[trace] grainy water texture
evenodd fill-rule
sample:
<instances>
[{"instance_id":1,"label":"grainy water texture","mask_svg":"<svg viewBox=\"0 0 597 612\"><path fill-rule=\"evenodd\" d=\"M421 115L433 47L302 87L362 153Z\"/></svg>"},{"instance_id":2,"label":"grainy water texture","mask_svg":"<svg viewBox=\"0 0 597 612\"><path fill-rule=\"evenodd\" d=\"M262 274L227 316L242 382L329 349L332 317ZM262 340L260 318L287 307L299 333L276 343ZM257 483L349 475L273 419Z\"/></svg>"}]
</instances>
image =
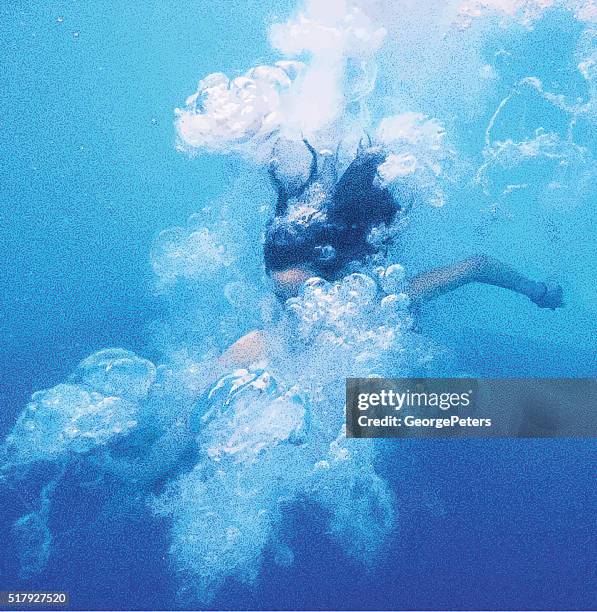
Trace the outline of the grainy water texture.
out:
<instances>
[{"instance_id":1,"label":"grainy water texture","mask_svg":"<svg viewBox=\"0 0 597 612\"><path fill-rule=\"evenodd\" d=\"M176 91L172 138L180 164L190 168L206 155L225 156L238 164L215 198L201 204L187 222L158 232L146 260L152 276L150 290L162 307L150 325L140 323L150 349L102 348L82 360L65 380L35 393L10 427L2 446L1 487L29 492L27 508L11 522L12 546L19 559L22 584L53 573L62 542L89 520L63 510L65 492L86 488L98 516L124 524L153 523L165 534L154 542L179 601L192 605L263 605L251 595L278 576L288 605L334 605L293 575L322 550L335 551L336 566L377 579L391 566L434 554L407 547L417 513L440 534L452 515L432 474L436 466L460 461L410 442L399 446L344 438L344 384L347 376L595 375L597 299L593 282L596 251L597 7L592 0L499 0L443 2L404 0L309 0L258 25L269 36L268 60L198 75L196 91ZM383 147L387 154L377 171L376 183L388 187L403 209L392 225L375 226L367 240L381 249L369 262L351 266L346 276L335 283L312 277L284 306L274 298L262 264L263 231L275 205L266 170L272 160L286 185L301 185L309 171L310 157L304 138L341 173L364 144ZM405 284L412 274L483 251L491 253L534 278L562 283L567 306L562 312L542 312L523 298L495 289L466 288L416 316L411 310ZM254 329L264 330L265 354L243 369L221 368L217 357L235 340ZM302 201L292 204L288 214L305 221L320 213L326 185L316 181ZM489 442L451 448L455 456L498 457ZM345 596L341 605L392 607L394 602L363 594ZM590 601L590 591L546 601L574 607ZM438 605L437 600L406 594L402 604ZM319 537L302 536L301 520L317 524ZM415 486L408 475L418 462L422 481ZM310 598L295 600L292 589L311 589ZM476 605L495 607L499 601L480 597ZM98 528L110 533L110 520L99 519ZM507 333L517 348L508 350Z\"/></svg>"}]
</instances>

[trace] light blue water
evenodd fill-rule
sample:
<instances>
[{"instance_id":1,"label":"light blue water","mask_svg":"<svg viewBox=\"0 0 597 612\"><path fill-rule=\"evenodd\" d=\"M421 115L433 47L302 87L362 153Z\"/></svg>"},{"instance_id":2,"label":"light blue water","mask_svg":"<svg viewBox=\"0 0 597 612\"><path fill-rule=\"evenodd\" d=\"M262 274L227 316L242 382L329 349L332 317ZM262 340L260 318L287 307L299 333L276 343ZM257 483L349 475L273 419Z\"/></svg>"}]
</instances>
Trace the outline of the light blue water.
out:
<instances>
[{"instance_id":1,"label":"light blue water","mask_svg":"<svg viewBox=\"0 0 597 612\"><path fill-rule=\"evenodd\" d=\"M0 556L0 589L68 589L74 608L352 609L495 608L590 609L595 607L595 445L590 441L414 441L348 448L350 460L325 437L343 421L333 384L354 367L332 361L324 340L317 339L298 364L278 346L269 366L283 389L299 384L291 406L307 405L325 436L287 445L294 427L249 442L238 462L223 460L224 477L208 462L186 455L147 489L135 482L139 472L126 473L124 460L148 457L152 443L195 404L214 353L257 325L293 335L270 313L259 243L275 197L262 162L203 152L193 158L176 150L173 111L209 72L235 76L281 58L268 42L268 26L292 16L295 2L218 2L206 0L126 7L119 2L29 4L14 1L0 8L3 88L1 113L0 312L0 434L8 435L32 393L65 382L83 359L105 347L119 346L138 355L106 376L88 363L70 383L119 398L110 417L89 419L90 437L65 444L45 430L36 445L21 444L28 472L1 484L0 529L6 552ZM358 372L379 366L397 374L421 367L415 352L418 341L430 356L428 374L496 376L596 376L597 348L595 127L595 26L564 9L547 10L527 23L487 15L465 30L450 28L434 8L372 3L372 14L389 32L373 63L378 67L375 88L366 98L371 132L385 116L414 111L438 119L446 129L440 178L421 174L420 204L410 212L391 256L409 275L485 251L534 278L559 282L565 290L566 309L542 311L522 297L491 287L468 286L425 307L419 325L422 334L396 332L406 348L400 360L377 346ZM208 227L209 236L183 253L182 267L164 254L162 230L177 226L184 242L196 228ZM259 401L248 392L234 401L257 438L263 433L255 416L273 410L276 392ZM198 441L217 454L227 433L217 421ZM313 381L327 382L331 401L313 400ZM231 256L230 264L204 245L211 235ZM373 328L373 315L347 325L363 332ZM332 465L329 478L309 471L324 459ZM267 458L252 463L255 445L264 442ZM443 208L426 205L439 189L446 199ZM61 393L58 407L76 402ZM15 529L14 522L29 514L32 518ZM340 87L350 91L351 76Z\"/></svg>"}]
</instances>

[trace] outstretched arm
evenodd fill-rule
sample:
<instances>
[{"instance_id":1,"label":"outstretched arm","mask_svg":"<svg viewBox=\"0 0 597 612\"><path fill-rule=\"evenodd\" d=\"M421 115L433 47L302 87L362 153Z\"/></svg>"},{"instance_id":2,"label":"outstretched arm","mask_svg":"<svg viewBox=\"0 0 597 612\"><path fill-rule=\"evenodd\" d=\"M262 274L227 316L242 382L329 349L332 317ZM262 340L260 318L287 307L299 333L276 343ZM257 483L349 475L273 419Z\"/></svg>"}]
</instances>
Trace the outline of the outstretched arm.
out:
<instances>
[{"instance_id":1,"label":"outstretched arm","mask_svg":"<svg viewBox=\"0 0 597 612\"><path fill-rule=\"evenodd\" d=\"M509 266L487 255L477 255L452 265L435 269L418 275L411 280L409 286L409 294L413 305L420 305L454 289L470 283L483 283L501 287L524 295L540 307L553 309L563 306L562 295L562 288L558 285L533 281L522 275Z\"/></svg>"}]
</instances>

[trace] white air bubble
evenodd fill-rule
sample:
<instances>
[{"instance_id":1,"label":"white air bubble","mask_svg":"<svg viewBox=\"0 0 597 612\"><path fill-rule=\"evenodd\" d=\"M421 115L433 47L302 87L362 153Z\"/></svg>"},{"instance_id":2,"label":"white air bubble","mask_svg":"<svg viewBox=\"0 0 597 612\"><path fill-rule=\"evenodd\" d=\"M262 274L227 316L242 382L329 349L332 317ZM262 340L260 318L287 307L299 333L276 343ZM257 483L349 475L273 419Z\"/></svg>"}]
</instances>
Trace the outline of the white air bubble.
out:
<instances>
[{"instance_id":1,"label":"white air bubble","mask_svg":"<svg viewBox=\"0 0 597 612\"><path fill-rule=\"evenodd\" d=\"M377 294L377 287L375 283L371 278L364 274L358 273L353 273L344 278L341 285L341 295L355 304L367 304L373 301Z\"/></svg>"},{"instance_id":2,"label":"white air bubble","mask_svg":"<svg viewBox=\"0 0 597 612\"><path fill-rule=\"evenodd\" d=\"M102 394L120 396L134 401L144 398L156 378L156 367L147 360L137 357L134 353L121 349L105 349L94 354L81 362L71 377L72 381L92 388Z\"/></svg>"},{"instance_id":3,"label":"white air bubble","mask_svg":"<svg viewBox=\"0 0 597 612\"><path fill-rule=\"evenodd\" d=\"M383 290L386 294L391 294L399 292L405 279L405 271L402 265L398 264L392 264L380 273L380 283Z\"/></svg>"},{"instance_id":4,"label":"white air bubble","mask_svg":"<svg viewBox=\"0 0 597 612\"><path fill-rule=\"evenodd\" d=\"M145 398L156 377L155 365L123 349L106 349L90 356L80 364L70 378L70 384L61 384L49 389L34 393L29 404L23 411L5 443L13 464L28 464L46 460L54 460L67 453L85 453L96 447L109 443L115 436L124 435L136 426L140 400Z\"/></svg>"},{"instance_id":5,"label":"white air bubble","mask_svg":"<svg viewBox=\"0 0 597 612\"><path fill-rule=\"evenodd\" d=\"M187 228L177 227L162 231L158 236L153 246L150 257L153 269L157 276L166 284L170 284L179 279L195 281L212 277L223 269L231 265L237 258L236 243L227 226L221 224L217 229L211 230L206 227L195 228L191 226Z\"/></svg>"},{"instance_id":6,"label":"white air bubble","mask_svg":"<svg viewBox=\"0 0 597 612\"><path fill-rule=\"evenodd\" d=\"M408 295L404 293L399 293L397 294L391 294L386 296L381 300L381 304L382 308L390 309L392 310L397 309L401 311L406 311L410 306L410 299Z\"/></svg>"}]
</instances>

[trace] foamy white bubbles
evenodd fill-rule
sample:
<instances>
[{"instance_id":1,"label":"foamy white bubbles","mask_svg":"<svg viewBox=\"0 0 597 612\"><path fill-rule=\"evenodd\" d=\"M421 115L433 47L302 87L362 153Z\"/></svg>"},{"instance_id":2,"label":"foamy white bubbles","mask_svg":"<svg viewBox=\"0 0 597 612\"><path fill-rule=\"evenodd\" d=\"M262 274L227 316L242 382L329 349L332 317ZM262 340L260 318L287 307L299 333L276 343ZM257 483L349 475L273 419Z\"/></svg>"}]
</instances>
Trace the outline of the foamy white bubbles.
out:
<instances>
[{"instance_id":1,"label":"foamy white bubbles","mask_svg":"<svg viewBox=\"0 0 597 612\"><path fill-rule=\"evenodd\" d=\"M240 369L222 377L197 403L196 436L201 453L199 463L192 472L181 477L161 496L153 502L156 513L172 518L172 542L171 552L175 565L188 576L190 584L202 601L208 601L227 578L232 577L243 582L253 582L258 575L266 548L273 549L282 564L292 563L293 553L282 541L282 504L292 499L309 482L312 459L309 447L304 446L308 419L305 397L294 387L288 387L269 372L259 368Z\"/></svg>"},{"instance_id":2,"label":"foamy white bubbles","mask_svg":"<svg viewBox=\"0 0 597 612\"><path fill-rule=\"evenodd\" d=\"M170 228L161 232L155 240L150 256L152 268L161 281L167 285L174 283L177 279L196 280L207 279L223 269L228 267L238 258L234 248L235 241L232 237L227 222L222 222L217 227L211 228L199 225L192 217L188 226Z\"/></svg>"},{"instance_id":3,"label":"foamy white bubbles","mask_svg":"<svg viewBox=\"0 0 597 612\"><path fill-rule=\"evenodd\" d=\"M446 133L445 127L437 120L420 113L408 112L402 114L384 118L377 129L377 136L381 143L390 145L402 143L412 145L428 152L429 156L433 152L438 153L442 151Z\"/></svg>"},{"instance_id":4,"label":"foamy white bubbles","mask_svg":"<svg viewBox=\"0 0 597 612\"><path fill-rule=\"evenodd\" d=\"M176 126L179 139L179 149L192 152L200 149L217 152L237 151L252 155L259 155L259 149L265 139L279 129L285 118L285 98L294 81L303 68L303 63L295 61L280 61L271 66L263 65L251 69L241 77L230 79L223 73L213 73L199 82L197 92L187 98L185 107L176 109ZM265 152L270 153L271 147L266 145Z\"/></svg>"},{"instance_id":5,"label":"foamy white bubbles","mask_svg":"<svg viewBox=\"0 0 597 612\"><path fill-rule=\"evenodd\" d=\"M270 29L271 45L289 59L249 69L243 76L232 79L221 73L214 73L200 81L197 92L188 98L184 107L175 110L179 149L192 153L201 150L220 152L237 152L263 163L271 153L277 134L288 140L299 140L306 136L320 142L335 142L342 137L342 124L347 104L370 92L375 79L366 63L380 47L387 32L370 19L362 10L343 0L318 1L308 0L304 9L286 22L274 24ZM353 62L350 84L345 78L349 61ZM304 62L295 60L306 53L309 58ZM336 133L330 141L330 129Z\"/></svg>"},{"instance_id":6,"label":"foamy white bubbles","mask_svg":"<svg viewBox=\"0 0 597 612\"><path fill-rule=\"evenodd\" d=\"M378 167L378 173L383 182L387 184L396 179L403 178L413 175L417 168L417 158L413 155L409 153L403 153L401 154L392 154L388 155L385 161Z\"/></svg>"},{"instance_id":7,"label":"foamy white bubbles","mask_svg":"<svg viewBox=\"0 0 597 612\"><path fill-rule=\"evenodd\" d=\"M154 512L172 520L172 545L170 550L174 564L187 578L187 584L203 602L208 602L229 577L252 584L259 575L266 553L270 551L275 562L285 567L293 562L294 554L286 540L286 515L297 501L309 499L324 507L329 518L329 536L361 562L372 561L394 525L394 500L387 483L376 475L373 466L372 445L362 446L355 453L346 445L342 429L343 415L339 394L343 389L343 379L337 379L332 396L325 398L287 384L289 374L282 361L274 374L259 367L238 370L220 379L198 403L197 442L201 450L200 461L192 472L183 475L152 503Z\"/></svg>"},{"instance_id":8,"label":"foamy white bubbles","mask_svg":"<svg viewBox=\"0 0 597 612\"><path fill-rule=\"evenodd\" d=\"M14 523L12 533L17 543L22 577L28 577L43 571L51 555L52 535L48 526L53 492L60 483L70 461L102 448L136 430L141 418L141 404L145 401L156 378L156 368L151 362L123 349L115 348L98 351L80 363L67 382L34 394L4 442L2 450L3 461L0 474L15 477L30 474L29 469L40 462L51 463L55 471L42 488L37 509L21 517ZM107 461L100 469L108 467ZM92 472L92 478L98 474Z\"/></svg>"},{"instance_id":9,"label":"foamy white bubbles","mask_svg":"<svg viewBox=\"0 0 597 612\"><path fill-rule=\"evenodd\" d=\"M145 398L156 377L156 367L150 362L122 349L105 349L89 357L78 366L68 383L35 393L6 440L5 447L10 464L16 465L33 463L44 460L54 460L67 453L85 453L98 446L105 445L114 438L125 434L137 425L139 402Z\"/></svg>"},{"instance_id":10,"label":"foamy white bubbles","mask_svg":"<svg viewBox=\"0 0 597 612\"><path fill-rule=\"evenodd\" d=\"M377 268L376 271L383 291L387 294L393 294L402 289L404 282L406 273L402 265L396 263L390 265L386 268L382 267Z\"/></svg>"},{"instance_id":11,"label":"foamy white bubbles","mask_svg":"<svg viewBox=\"0 0 597 612\"><path fill-rule=\"evenodd\" d=\"M399 292L401 293L392 294L385 296L381 301L381 306L382 308L392 312L395 311L402 312L406 312L410 306L411 302L410 297L405 292Z\"/></svg>"},{"instance_id":12,"label":"foamy white bubbles","mask_svg":"<svg viewBox=\"0 0 597 612\"><path fill-rule=\"evenodd\" d=\"M570 11L578 20L590 23L597 23L597 5L594 0L465 0L458 8L457 25L464 28L471 26L474 21L484 16L496 15L503 16L529 26L543 15L546 10L556 8Z\"/></svg>"},{"instance_id":13,"label":"foamy white bubbles","mask_svg":"<svg viewBox=\"0 0 597 612\"><path fill-rule=\"evenodd\" d=\"M236 462L242 461L253 462L262 451L278 444L302 440L307 418L304 397L296 386L286 389L280 388L269 371L262 369L247 370L241 369L221 378L208 395L208 400L213 409L208 411L200 420L200 437L201 443L208 457L216 461L231 458ZM244 432L240 437L238 432Z\"/></svg>"},{"instance_id":14,"label":"foamy white bubbles","mask_svg":"<svg viewBox=\"0 0 597 612\"><path fill-rule=\"evenodd\" d=\"M297 333L304 343L308 343L313 347L309 353L310 364L302 366L318 371L321 379L325 370L330 370L329 359L333 353L335 364L331 371L346 376L358 371L362 375L367 372L375 372L391 361L396 368L404 366L400 360L390 355L395 349L399 351L411 343L413 321L408 310L409 302L408 296L400 290L403 284L404 270L398 263L378 271L378 282L368 275L355 272L332 284L316 277L307 281L298 297L289 299L286 303L286 309L293 320L290 328L292 335ZM318 364L321 357L325 361Z\"/></svg>"},{"instance_id":15,"label":"foamy white bubbles","mask_svg":"<svg viewBox=\"0 0 597 612\"><path fill-rule=\"evenodd\" d=\"M306 53L310 58L288 101L287 121L284 130L286 137L302 133L316 140L332 144L345 135L347 127L346 107L349 102L359 100L372 90L375 79L375 71L370 68L369 61L380 46L386 35L385 29L376 24L361 10L345 0L330 0L326 2L308 0L303 9L285 23L273 25L270 30L271 45L290 58ZM330 142L327 132L335 133ZM351 78L345 79L350 66Z\"/></svg>"},{"instance_id":16,"label":"foamy white bubbles","mask_svg":"<svg viewBox=\"0 0 597 612\"><path fill-rule=\"evenodd\" d=\"M452 156L452 152L445 146L446 130L441 122L420 113L409 112L382 119L376 131L377 139L389 153L378 169L378 176L381 183L391 189L395 186L410 182L412 186L426 194L428 202L436 206L443 205L445 198L441 185L444 175L444 166Z\"/></svg>"},{"instance_id":17,"label":"foamy white bubbles","mask_svg":"<svg viewBox=\"0 0 597 612\"><path fill-rule=\"evenodd\" d=\"M314 0L307 0L305 10L285 23L273 25L270 31L270 38L273 46L288 55L297 55L305 51L315 55L330 54L341 56L367 58L379 48L386 35L385 29L377 25L361 10L345 0L329 0L325 3Z\"/></svg>"}]
</instances>

